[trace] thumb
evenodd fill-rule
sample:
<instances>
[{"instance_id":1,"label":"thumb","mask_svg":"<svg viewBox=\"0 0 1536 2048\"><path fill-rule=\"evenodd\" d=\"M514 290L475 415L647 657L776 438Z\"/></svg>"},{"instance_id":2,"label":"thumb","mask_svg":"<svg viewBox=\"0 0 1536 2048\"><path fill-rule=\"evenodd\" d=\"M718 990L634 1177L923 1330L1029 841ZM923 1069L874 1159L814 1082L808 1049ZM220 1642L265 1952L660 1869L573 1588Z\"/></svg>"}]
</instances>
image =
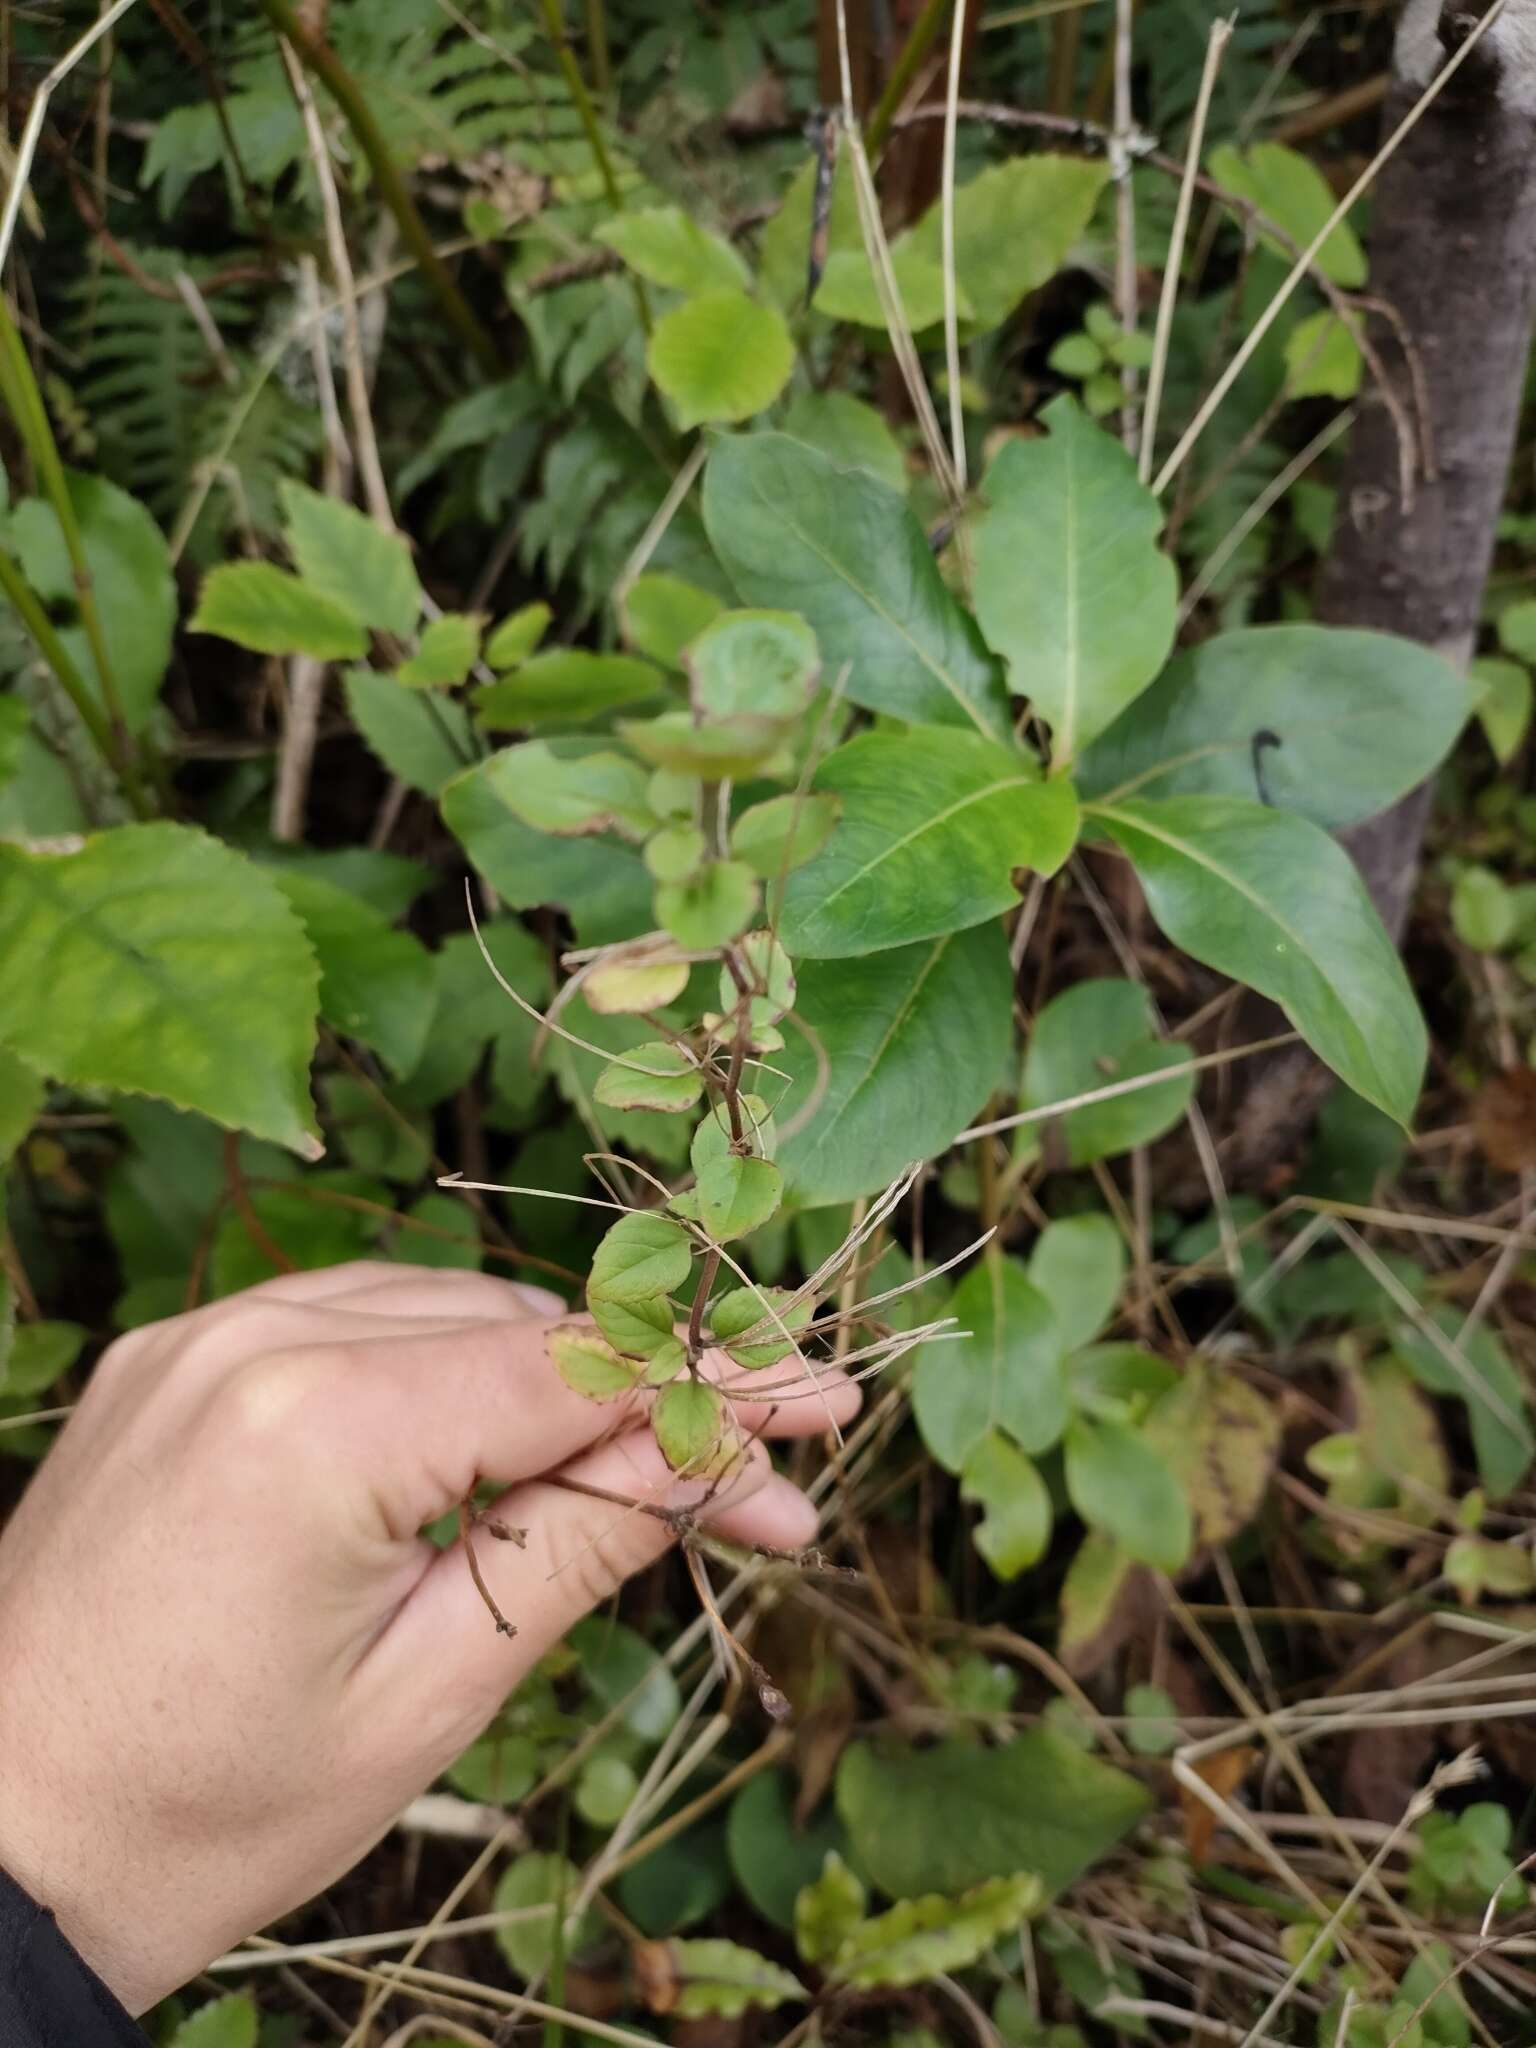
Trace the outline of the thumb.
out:
<instances>
[{"instance_id":1,"label":"thumb","mask_svg":"<svg viewBox=\"0 0 1536 2048\"><path fill-rule=\"evenodd\" d=\"M627 1579L658 1560L675 1540L677 1526L658 1511L698 1509L701 1521L730 1540L777 1549L797 1549L815 1540L816 1514L803 1492L775 1472L762 1445L751 1443L739 1467L719 1483L678 1479L668 1468L650 1431L636 1428L572 1461L559 1476L574 1483L568 1488L541 1478L512 1487L489 1512L492 1519L523 1534L523 1543L496 1539L483 1527L475 1533L476 1559L487 1588L516 1635L510 1640L497 1630L459 1544L436 1558L374 1651L381 1690L403 1687L414 1695L425 1724L437 1721L437 1706L466 1716L468 1740L480 1731L510 1692L579 1619L608 1600Z\"/></svg>"}]
</instances>

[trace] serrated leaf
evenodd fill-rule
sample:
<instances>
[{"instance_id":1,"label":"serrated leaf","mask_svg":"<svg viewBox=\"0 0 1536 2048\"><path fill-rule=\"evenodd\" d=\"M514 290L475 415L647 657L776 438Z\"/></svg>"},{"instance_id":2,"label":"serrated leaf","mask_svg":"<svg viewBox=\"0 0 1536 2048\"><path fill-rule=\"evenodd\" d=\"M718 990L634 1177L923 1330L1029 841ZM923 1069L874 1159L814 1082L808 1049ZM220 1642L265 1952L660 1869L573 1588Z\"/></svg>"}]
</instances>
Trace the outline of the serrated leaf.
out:
<instances>
[{"instance_id":1,"label":"serrated leaf","mask_svg":"<svg viewBox=\"0 0 1536 2048\"><path fill-rule=\"evenodd\" d=\"M778 1208L784 1183L780 1168L766 1159L729 1153L705 1164L696 1177L699 1220L715 1242L726 1242L748 1234L766 1222Z\"/></svg>"},{"instance_id":2,"label":"serrated leaf","mask_svg":"<svg viewBox=\"0 0 1536 2048\"><path fill-rule=\"evenodd\" d=\"M308 1074L314 1042L319 972L301 927L272 876L198 830L169 822L120 827L95 835L74 853L45 853L0 844L0 1042L40 1072L75 1087L106 1087L155 1095L307 1154L317 1145Z\"/></svg>"},{"instance_id":3,"label":"serrated leaf","mask_svg":"<svg viewBox=\"0 0 1536 2048\"><path fill-rule=\"evenodd\" d=\"M807 1206L851 1199L880 1189L913 1161L942 1153L999 1084L1011 1046L1011 969L1000 923L847 962L806 962L798 977L795 1015L774 1063L792 1078L775 1112L785 1130L813 1097L818 1101L813 1114L781 1142L779 1156L789 1186ZM825 1090L821 1090L818 1046L828 1063Z\"/></svg>"},{"instance_id":4,"label":"serrated leaf","mask_svg":"<svg viewBox=\"0 0 1536 2048\"><path fill-rule=\"evenodd\" d=\"M179 602L166 539L147 507L104 476L66 470L65 475L99 615L102 621L123 718L131 733L141 731L155 705L170 657ZM17 503L8 523L9 536L29 585L56 614L56 629L68 654L88 681L99 681L89 638L78 616L79 596L74 565L52 504L34 497Z\"/></svg>"},{"instance_id":5,"label":"serrated leaf","mask_svg":"<svg viewBox=\"0 0 1536 2048\"><path fill-rule=\"evenodd\" d=\"M993 1878L1036 1872L1050 1897L1061 1892L1114 1846L1150 1810L1151 1794L1134 1779L1046 1730L1031 1730L994 1749L956 1738L922 1750L850 1745L838 1769L837 1807L849 1831L852 1861L891 1898L913 1898L935 1891L954 1894Z\"/></svg>"},{"instance_id":6,"label":"serrated leaf","mask_svg":"<svg viewBox=\"0 0 1536 2048\"><path fill-rule=\"evenodd\" d=\"M773 402L787 382L794 365L794 344L781 314L774 308L754 300L739 285L705 291L684 301L657 322L646 356L653 381L677 409L679 425L686 429L704 422L733 423L749 419Z\"/></svg>"},{"instance_id":7,"label":"serrated leaf","mask_svg":"<svg viewBox=\"0 0 1536 2048\"><path fill-rule=\"evenodd\" d=\"M830 1962L829 1976L857 1990L915 1985L978 1963L1003 1936L1012 1932L1043 1902L1044 1888L1038 1876L1028 1873L989 1880L956 1898L933 1895L905 1901L852 1929Z\"/></svg>"},{"instance_id":8,"label":"serrated leaf","mask_svg":"<svg viewBox=\"0 0 1536 2048\"><path fill-rule=\"evenodd\" d=\"M1009 1581L1040 1560L1049 1544L1054 1515L1049 1493L1034 1463L997 1430L990 1431L968 1452L961 1474L961 1499L984 1508L985 1514L972 1533L975 1546L999 1579Z\"/></svg>"},{"instance_id":9,"label":"serrated leaf","mask_svg":"<svg viewBox=\"0 0 1536 2048\"><path fill-rule=\"evenodd\" d=\"M285 519L284 538L305 585L371 627L403 639L413 635L422 609L422 593L406 540L349 504L287 478L280 487Z\"/></svg>"},{"instance_id":10,"label":"serrated leaf","mask_svg":"<svg viewBox=\"0 0 1536 2048\"><path fill-rule=\"evenodd\" d=\"M825 845L836 824L840 811L840 799L832 792L792 794L768 799L743 811L732 827L730 850L734 858L747 864L759 876L772 882L815 856Z\"/></svg>"},{"instance_id":11,"label":"serrated leaf","mask_svg":"<svg viewBox=\"0 0 1536 2048\"><path fill-rule=\"evenodd\" d=\"M960 1336L921 1347L913 1380L913 1411L926 1446L946 1469L958 1473L994 1429L1003 1429L1024 1451L1037 1456L1057 1443L1069 1417L1064 1349L1052 1307L1016 1259L987 1256L957 1286L949 1308Z\"/></svg>"},{"instance_id":12,"label":"serrated leaf","mask_svg":"<svg viewBox=\"0 0 1536 2048\"><path fill-rule=\"evenodd\" d=\"M196 611L188 624L188 631L216 635L252 651L271 654L304 653L321 660L356 659L367 652L368 636L356 614L273 563L252 561L219 565L205 577Z\"/></svg>"},{"instance_id":13,"label":"serrated leaf","mask_svg":"<svg viewBox=\"0 0 1536 2048\"><path fill-rule=\"evenodd\" d=\"M1161 667L1174 641L1178 582L1172 561L1156 545L1164 516L1159 502L1138 479L1134 460L1105 430L1093 424L1073 401L1063 396L1043 410L1049 438L1008 441L989 469L983 487L988 506L974 535L976 609L986 641L1007 661L1010 690L1026 698L1051 727L1053 769L1066 766L1146 688Z\"/></svg>"},{"instance_id":14,"label":"serrated leaf","mask_svg":"<svg viewBox=\"0 0 1536 2048\"><path fill-rule=\"evenodd\" d=\"M1153 1142L1181 1120L1193 1095L1194 1077L1176 1070L1189 1067L1189 1051L1156 1037L1148 990L1129 980L1097 978L1079 983L1051 999L1035 1018L1023 1068L1021 1108L1043 1108L1115 1083L1162 1071L1176 1075L1170 1081L1070 1111L1039 1128L1046 1133L1057 1132L1068 1166L1081 1167Z\"/></svg>"},{"instance_id":15,"label":"serrated leaf","mask_svg":"<svg viewBox=\"0 0 1536 2048\"><path fill-rule=\"evenodd\" d=\"M657 1395L651 1416L656 1439L669 1466L678 1472L697 1472L709 1467L726 1440L726 1406L719 1389L703 1381L689 1379L674 1381Z\"/></svg>"},{"instance_id":16,"label":"serrated leaf","mask_svg":"<svg viewBox=\"0 0 1536 2048\"><path fill-rule=\"evenodd\" d=\"M1298 624L1260 626L1223 633L1176 655L1158 679L1088 750L1079 764L1078 782L1083 795L1152 796L1207 794L1251 798L1297 812L1334 831L1383 810L1431 774L1454 744L1474 700L1466 680L1444 656L1408 640L1381 633Z\"/></svg>"},{"instance_id":17,"label":"serrated leaf","mask_svg":"<svg viewBox=\"0 0 1536 2048\"><path fill-rule=\"evenodd\" d=\"M1066 1486L1073 1505L1088 1525L1109 1535L1132 1557L1170 1572L1178 1569L1188 1558L1194 1540L1187 1499L1168 1465L1136 1431L1120 1424L1094 1421L1080 1415L1069 1424L1065 1439Z\"/></svg>"},{"instance_id":18,"label":"serrated leaf","mask_svg":"<svg viewBox=\"0 0 1536 2048\"><path fill-rule=\"evenodd\" d=\"M398 1076L410 1073L422 1056L436 1006L436 963L412 934L394 929L390 921L363 900L310 875L278 869L276 882L302 921L320 967L319 1011L332 1028L371 1047Z\"/></svg>"},{"instance_id":19,"label":"serrated leaf","mask_svg":"<svg viewBox=\"0 0 1536 2048\"><path fill-rule=\"evenodd\" d=\"M637 1956L637 1975L650 2010L684 2020L714 2017L733 2019L752 2009L773 2010L788 2001L805 1999L805 1989L791 1972L751 1950L724 1939L675 1940L640 1944Z\"/></svg>"},{"instance_id":20,"label":"serrated leaf","mask_svg":"<svg viewBox=\"0 0 1536 2048\"><path fill-rule=\"evenodd\" d=\"M704 517L713 550L745 603L785 606L804 617L816 636L826 677L847 673L845 693L855 703L911 720L970 728L1004 738L1009 729L1001 678L972 623L944 585L921 527L901 496L865 472L846 470L787 434L759 433L722 439L705 469Z\"/></svg>"},{"instance_id":21,"label":"serrated leaf","mask_svg":"<svg viewBox=\"0 0 1536 2048\"><path fill-rule=\"evenodd\" d=\"M535 601L520 607L498 623L485 643L484 654L488 665L498 672L515 667L528 658L542 640L553 618L552 608L544 601Z\"/></svg>"},{"instance_id":22,"label":"serrated leaf","mask_svg":"<svg viewBox=\"0 0 1536 2048\"><path fill-rule=\"evenodd\" d=\"M599 1077L594 1092L597 1103L621 1110L648 1109L666 1112L685 1111L697 1102L704 1088L700 1067L678 1047L664 1040L641 1044L625 1055L623 1062L609 1065Z\"/></svg>"},{"instance_id":23,"label":"serrated leaf","mask_svg":"<svg viewBox=\"0 0 1536 2048\"><path fill-rule=\"evenodd\" d=\"M222 1997L201 2008L181 2023L170 2037L169 2048L256 2048L260 2022L256 2005L248 1995L241 1993Z\"/></svg>"},{"instance_id":24,"label":"serrated leaf","mask_svg":"<svg viewBox=\"0 0 1536 2048\"><path fill-rule=\"evenodd\" d=\"M727 242L703 228L678 206L658 206L619 213L595 230L594 239L614 249L629 268L654 284L688 293L743 286L749 281L746 266Z\"/></svg>"},{"instance_id":25,"label":"serrated leaf","mask_svg":"<svg viewBox=\"0 0 1536 2048\"><path fill-rule=\"evenodd\" d=\"M1076 840L1078 817L1075 793L1064 779L1043 782L1037 763L1018 750L970 733L942 731L863 734L830 754L816 771L815 788L836 795L842 808L837 828L822 853L792 876L785 893L782 923L784 942L797 957L845 957L879 951L985 922L1018 902L1012 874L1023 867L1050 875L1060 867Z\"/></svg>"},{"instance_id":26,"label":"serrated leaf","mask_svg":"<svg viewBox=\"0 0 1536 2048\"><path fill-rule=\"evenodd\" d=\"M775 1123L765 1099L748 1091L737 1096L738 1115L742 1133L741 1142L734 1139L728 1106L719 1100L710 1105L696 1129L690 1144L690 1158L696 1174L728 1154L740 1143L740 1148L770 1160L775 1156L777 1136Z\"/></svg>"},{"instance_id":27,"label":"serrated leaf","mask_svg":"<svg viewBox=\"0 0 1536 2048\"><path fill-rule=\"evenodd\" d=\"M607 1232L593 1256L589 1287L619 1301L633 1302L674 1292L685 1283L691 1266L692 1248L689 1238L679 1225L655 1213L639 1212L626 1215Z\"/></svg>"},{"instance_id":28,"label":"serrated leaf","mask_svg":"<svg viewBox=\"0 0 1536 2048\"><path fill-rule=\"evenodd\" d=\"M395 672L397 681L409 687L418 688L456 685L464 681L478 657L484 620L479 614L446 613L426 623L421 633L416 650Z\"/></svg>"},{"instance_id":29,"label":"serrated leaf","mask_svg":"<svg viewBox=\"0 0 1536 2048\"><path fill-rule=\"evenodd\" d=\"M1427 1053L1424 1025L1399 959L1347 854L1320 828L1293 814L1225 797L1199 796L1096 804L1090 813L1131 858L1159 926L1184 951L1277 1001L1314 1050L1357 1093L1406 1125L1413 1114Z\"/></svg>"},{"instance_id":30,"label":"serrated leaf","mask_svg":"<svg viewBox=\"0 0 1536 2048\"><path fill-rule=\"evenodd\" d=\"M827 1852L820 1875L800 1890L794 1905L794 1927L797 1951L803 1961L818 1966L830 1962L864 1919L867 1905L867 1889L835 1850Z\"/></svg>"},{"instance_id":31,"label":"serrated leaf","mask_svg":"<svg viewBox=\"0 0 1536 2048\"><path fill-rule=\"evenodd\" d=\"M447 700L428 702L392 677L356 667L346 672L345 689L349 714L370 749L391 774L423 794L435 796L475 759L477 746L472 723L460 704Z\"/></svg>"},{"instance_id":32,"label":"serrated leaf","mask_svg":"<svg viewBox=\"0 0 1536 2048\"><path fill-rule=\"evenodd\" d=\"M675 1332L675 1308L669 1297L664 1295L633 1301L619 1301L598 1291L589 1295L589 1308L595 1323L609 1343L626 1358L656 1362L658 1371L676 1371L684 1363L684 1349Z\"/></svg>"},{"instance_id":33,"label":"serrated leaf","mask_svg":"<svg viewBox=\"0 0 1536 2048\"><path fill-rule=\"evenodd\" d=\"M583 1325L567 1325L548 1330L545 1341L550 1356L564 1382L575 1392L587 1399L601 1401L616 1398L633 1390L641 1376L637 1365L622 1355L608 1341Z\"/></svg>"},{"instance_id":34,"label":"serrated leaf","mask_svg":"<svg viewBox=\"0 0 1536 2048\"><path fill-rule=\"evenodd\" d=\"M664 686L664 677L652 664L629 655L596 653L582 648L550 648L534 654L516 669L473 693L479 723L499 730L585 723L615 709L655 696Z\"/></svg>"},{"instance_id":35,"label":"serrated leaf","mask_svg":"<svg viewBox=\"0 0 1536 2048\"><path fill-rule=\"evenodd\" d=\"M709 1307L709 1325L714 1341L739 1365L752 1370L765 1369L796 1353L793 1338L811 1323L815 1305L811 1299L795 1300L788 1289L750 1286L732 1289L714 1300Z\"/></svg>"}]
</instances>

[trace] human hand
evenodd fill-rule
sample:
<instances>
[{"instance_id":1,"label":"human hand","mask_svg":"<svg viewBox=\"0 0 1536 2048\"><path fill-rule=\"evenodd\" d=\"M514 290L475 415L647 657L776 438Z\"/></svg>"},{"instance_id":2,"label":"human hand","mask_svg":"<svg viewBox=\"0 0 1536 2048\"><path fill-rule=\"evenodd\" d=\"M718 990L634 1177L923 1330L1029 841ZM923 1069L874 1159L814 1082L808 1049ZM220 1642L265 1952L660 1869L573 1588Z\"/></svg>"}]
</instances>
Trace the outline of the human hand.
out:
<instances>
[{"instance_id":1,"label":"human hand","mask_svg":"<svg viewBox=\"0 0 1536 2048\"><path fill-rule=\"evenodd\" d=\"M0 1864L55 1913L64 1932L131 2011L143 2011L229 1945L335 1881L478 1733L544 1651L672 1540L666 1521L550 1483L555 1473L630 1500L706 1505L711 1526L737 1541L792 1550L813 1539L812 1507L753 1444L741 1468L711 1488L669 1474L635 1398L599 1406L570 1392L544 1354L556 1297L483 1275L354 1263L276 1279L233 1299L131 1333L112 1344L0 1543ZM527 1540L476 1545L488 1589L518 1633L498 1635L458 1546L440 1553L418 1533L488 1478L511 1487L492 1512ZM853 1413L856 1391L834 1380L822 1396L747 1410L746 1429L805 1436Z\"/></svg>"}]
</instances>

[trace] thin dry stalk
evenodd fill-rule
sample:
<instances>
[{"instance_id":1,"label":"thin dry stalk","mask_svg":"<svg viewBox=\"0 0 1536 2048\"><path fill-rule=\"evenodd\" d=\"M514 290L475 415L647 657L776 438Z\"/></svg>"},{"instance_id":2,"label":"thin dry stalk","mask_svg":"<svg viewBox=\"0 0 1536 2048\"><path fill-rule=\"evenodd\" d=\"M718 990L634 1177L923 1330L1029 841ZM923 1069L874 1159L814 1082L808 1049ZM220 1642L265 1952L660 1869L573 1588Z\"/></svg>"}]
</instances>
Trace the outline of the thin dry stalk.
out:
<instances>
[{"instance_id":1,"label":"thin dry stalk","mask_svg":"<svg viewBox=\"0 0 1536 2048\"><path fill-rule=\"evenodd\" d=\"M1159 301L1138 466L1142 483L1150 480L1184 251L1211 100L1225 50L1233 32L1235 17L1217 19L1211 26L1186 154Z\"/></svg>"}]
</instances>

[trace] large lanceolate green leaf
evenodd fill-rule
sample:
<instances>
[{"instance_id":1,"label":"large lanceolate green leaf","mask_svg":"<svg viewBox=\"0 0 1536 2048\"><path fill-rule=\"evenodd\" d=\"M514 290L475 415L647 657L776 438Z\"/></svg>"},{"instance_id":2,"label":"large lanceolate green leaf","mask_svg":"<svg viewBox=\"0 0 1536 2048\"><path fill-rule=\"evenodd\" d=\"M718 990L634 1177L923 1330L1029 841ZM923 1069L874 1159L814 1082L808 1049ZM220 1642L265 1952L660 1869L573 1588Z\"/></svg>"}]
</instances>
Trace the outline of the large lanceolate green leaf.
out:
<instances>
[{"instance_id":1,"label":"large lanceolate green leaf","mask_svg":"<svg viewBox=\"0 0 1536 2048\"><path fill-rule=\"evenodd\" d=\"M456 778L441 794L442 815L474 865L513 909L555 905L569 910L582 943L603 944L630 937L650 927L651 877L636 851L597 835L569 839L531 828L516 816L509 800L519 786L521 749L506 749Z\"/></svg>"},{"instance_id":2,"label":"large lanceolate green leaf","mask_svg":"<svg viewBox=\"0 0 1536 2048\"><path fill-rule=\"evenodd\" d=\"M926 1446L947 1469L958 1473L992 1430L1001 1428L1027 1452L1039 1454L1057 1442L1067 1421L1068 1401L1063 1339L1051 1304L1016 1259L988 1257L970 1271L956 1290L950 1308L964 1337L927 1344L920 1354L913 1385L913 1408Z\"/></svg>"},{"instance_id":3,"label":"large lanceolate green leaf","mask_svg":"<svg viewBox=\"0 0 1536 2048\"><path fill-rule=\"evenodd\" d=\"M1008 663L1010 689L1027 698L1052 728L1053 760L1058 768L1068 763L1151 683L1172 647L1176 623L1176 572L1157 544L1163 513L1124 449L1066 397L1044 409L1049 438L1009 441L992 464L984 486L988 505L975 537L975 594L978 617L987 641Z\"/></svg>"},{"instance_id":4,"label":"large lanceolate green leaf","mask_svg":"<svg viewBox=\"0 0 1536 2048\"><path fill-rule=\"evenodd\" d=\"M1433 772L1453 744L1472 707L1474 691L1445 658L1410 641L1379 633L1300 624L1253 627L1221 634L1174 658L1160 677L1083 755L1077 773L1084 793L1155 796L1210 794L1256 798L1335 830L1375 814Z\"/></svg>"},{"instance_id":5,"label":"large lanceolate green leaf","mask_svg":"<svg viewBox=\"0 0 1536 2048\"><path fill-rule=\"evenodd\" d=\"M105 477L68 472L67 482L106 639L123 718L132 732L141 729L154 706L170 655L178 603L166 540L147 508ZM96 665L87 633L79 620L75 573L56 514L46 501L31 498L17 505L9 523L11 541L28 582L45 603L61 607L72 622L59 624L60 639L85 677L96 679Z\"/></svg>"},{"instance_id":6,"label":"large lanceolate green leaf","mask_svg":"<svg viewBox=\"0 0 1536 2048\"><path fill-rule=\"evenodd\" d=\"M1060 779L1045 783L1034 760L1016 748L960 731L864 734L831 754L817 771L816 788L838 796L840 820L824 850L789 880L782 921L783 941L796 958L861 955L978 924L1002 912L1017 900L1011 877L1018 867L1053 873L1069 853L1077 835L1077 804L1071 785Z\"/></svg>"},{"instance_id":7,"label":"large lanceolate green leaf","mask_svg":"<svg viewBox=\"0 0 1536 2048\"><path fill-rule=\"evenodd\" d=\"M422 594L407 541L356 508L289 479L282 486L286 541L304 583L369 626L404 639L413 633L421 611Z\"/></svg>"},{"instance_id":8,"label":"large lanceolate green leaf","mask_svg":"<svg viewBox=\"0 0 1536 2048\"><path fill-rule=\"evenodd\" d=\"M1007 732L1007 709L1000 676L971 622L942 581L923 530L900 496L865 470L846 470L787 434L766 433L726 438L713 452L705 475L704 518L714 551L745 602L798 612L809 622L819 642L825 678L833 683L847 670L846 695L855 703L913 721L967 727L1002 738Z\"/></svg>"},{"instance_id":9,"label":"large lanceolate green leaf","mask_svg":"<svg viewBox=\"0 0 1536 2048\"><path fill-rule=\"evenodd\" d=\"M778 1157L790 1189L808 1206L847 1200L880 1189L914 1161L943 1151L1000 1083L1010 1044L1012 981L1004 932L996 923L853 961L809 962L799 976L795 1010L784 1026L786 1045L771 1063L791 1075L790 1086L776 1108L782 1134ZM824 1090L819 1083L820 1062L806 1031L812 1033L828 1065ZM812 1101L816 1105L798 1129L786 1128Z\"/></svg>"},{"instance_id":10,"label":"large lanceolate green leaf","mask_svg":"<svg viewBox=\"0 0 1536 2048\"><path fill-rule=\"evenodd\" d=\"M957 191L955 209L955 267L972 314L975 333L999 325L1027 294L1038 289L1060 268L1089 222L1109 176L1105 164L1059 155L1020 156L983 171ZM911 232L912 245L943 271L942 207L935 204Z\"/></svg>"},{"instance_id":11,"label":"large lanceolate green leaf","mask_svg":"<svg viewBox=\"0 0 1536 2048\"><path fill-rule=\"evenodd\" d=\"M1055 1896L1110 1850L1151 1807L1151 1794L1134 1779L1047 1730L1032 1730L995 1749L956 1739L928 1749L882 1751L867 1743L855 1743L844 1755L836 1781L836 1799L858 1867L886 1894L903 1899L935 1891L955 1894L992 1878L1033 1871Z\"/></svg>"},{"instance_id":12,"label":"large lanceolate green leaf","mask_svg":"<svg viewBox=\"0 0 1536 2048\"><path fill-rule=\"evenodd\" d=\"M307 1071L314 1046L318 972L303 930L273 877L199 831L169 822L103 831L73 853L35 853L0 844L0 1042L41 1072L68 1084L149 1094L307 1153L317 1148Z\"/></svg>"},{"instance_id":13,"label":"large lanceolate green leaf","mask_svg":"<svg viewBox=\"0 0 1536 2048\"><path fill-rule=\"evenodd\" d=\"M1402 965L1348 856L1321 828L1292 813L1226 797L1194 796L1097 804L1090 813L1132 859L1158 924L1183 950L1277 1002L1311 1046L1356 1092L1406 1125L1414 1110L1426 1056L1425 1028Z\"/></svg>"}]
</instances>

